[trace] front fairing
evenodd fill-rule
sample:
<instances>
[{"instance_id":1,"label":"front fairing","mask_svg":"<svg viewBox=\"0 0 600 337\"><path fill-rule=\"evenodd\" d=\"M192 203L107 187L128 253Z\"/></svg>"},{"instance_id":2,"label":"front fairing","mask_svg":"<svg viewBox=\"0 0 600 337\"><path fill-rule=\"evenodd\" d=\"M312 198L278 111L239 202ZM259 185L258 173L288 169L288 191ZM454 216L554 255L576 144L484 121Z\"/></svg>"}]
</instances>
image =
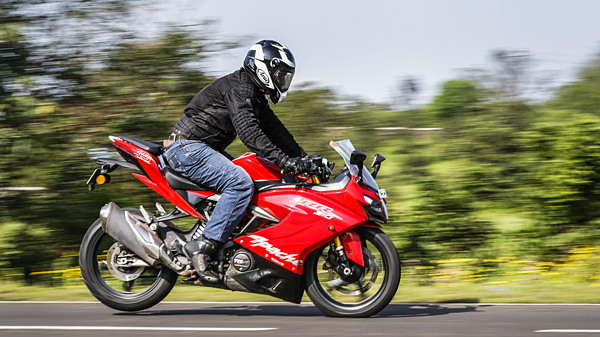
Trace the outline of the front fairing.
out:
<instances>
[{"instance_id":1,"label":"front fairing","mask_svg":"<svg viewBox=\"0 0 600 337\"><path fill-rule=\"evenodd\" d=\"M363 168L360 184L364 189L363 196L368 205L365 209L365 211L369 216L369 220L378 223L385 223L388 218L388 214L387 205L385 200L386 194L385 190L380 189L374 178L369 171ZM352 153L355 149L349 138L345 140L337 141L331 141L330 146L340 154L345 162L345 166L353 177L357 177L359 174L359 167L350 163L350 158Z\"/></svg>"},{"instance_id":2,"label":"front fairing","mask_svg":"<svg viewBox=\"0 0 600 337\"><path fill-rule=\"evenodd\" d=\"M328 184L296 186L275 189L259 193L255 196L253 203L281 221L267 228L239 237L233 240L256 254L293 272L301 274L303 269L303 262L311 252L335 238L370 220L364 209L366 203L363 196L365 189L348 175L348 179L342 179L337 186L341 189L328 189Z\"/></svg>"}]
</instances>

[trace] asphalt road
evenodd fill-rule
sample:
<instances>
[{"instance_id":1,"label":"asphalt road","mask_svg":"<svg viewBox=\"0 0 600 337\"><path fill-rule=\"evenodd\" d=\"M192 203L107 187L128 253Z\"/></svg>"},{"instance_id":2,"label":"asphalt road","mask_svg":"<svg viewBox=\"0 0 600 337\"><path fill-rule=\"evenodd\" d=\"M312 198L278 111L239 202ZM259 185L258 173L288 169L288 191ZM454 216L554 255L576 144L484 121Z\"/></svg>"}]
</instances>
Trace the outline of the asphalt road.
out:
<instances>
[{"instance_id":1,"label":"asphalt road","mask_svg":"<svg viewBox=\"0 0 600 337\"><path fill-rule=\"evenodd\" d=\"M591 336L600 337L600 305L504 305L482 304L391 304L377 316L364 319L346 319L325 317L316 308L309 304L298 305L282 303L204 303L176 302L164 303L145 311L129 313L115 311L99 303L84 302L74 303L46 302L0 302L0 336L84 336L88 337L153 336L462 336L516 336L520 337L535 336Z\"/></svg>"}]
</instances>

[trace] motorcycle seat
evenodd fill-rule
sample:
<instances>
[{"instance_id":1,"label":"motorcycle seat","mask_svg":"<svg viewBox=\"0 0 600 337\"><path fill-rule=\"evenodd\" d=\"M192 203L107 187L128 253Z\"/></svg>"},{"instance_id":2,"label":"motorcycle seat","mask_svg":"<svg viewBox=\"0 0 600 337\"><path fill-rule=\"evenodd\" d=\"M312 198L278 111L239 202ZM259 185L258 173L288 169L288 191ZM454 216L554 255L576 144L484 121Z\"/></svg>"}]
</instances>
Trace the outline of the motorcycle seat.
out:
<instances>
[{"instance_id":1,"label":"motorcycle seat","mask_svg":"<svg viewBox=\"0 0 600 337\"><path fill-rule=\"evenodd\" d=\"M144 150L156 156L157 156L161 155L164 151L163 147L162 145L143 140L138 138L126 136L121 136L117 137Z\"/></svg>"},{"instance_id":2,"label":"motorcycle seat","mask_svg":"<svg viewBox=\"0 0 600 337\"><path fill-rule=\"evenodd\" d=\"M176 190L184 190L203 191L207 191L211 190L209 187L195 182L183 176L173 169L169 167L164 167L163 171L166 180L171 187Z\"/></svg>"}]
</instances>

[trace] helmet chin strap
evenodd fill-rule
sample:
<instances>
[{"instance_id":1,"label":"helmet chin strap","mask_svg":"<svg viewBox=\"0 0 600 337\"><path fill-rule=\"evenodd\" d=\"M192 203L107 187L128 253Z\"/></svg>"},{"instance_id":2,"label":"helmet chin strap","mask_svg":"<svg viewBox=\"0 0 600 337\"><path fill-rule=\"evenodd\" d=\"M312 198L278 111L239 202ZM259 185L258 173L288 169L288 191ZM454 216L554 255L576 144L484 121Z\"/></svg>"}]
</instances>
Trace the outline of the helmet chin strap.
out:
<instances>
[{"instance_id":1,"label":"helmet chin strap","mask_svg":"<svg viewBox=\"0 0 600 337\"><path fill-rule=\"evenodd\" d=\"M258 88L259 92L262 93L267 101L272 101L270 97L270 95L268 91L262 88Z\"/></svg>"}]
</instances>

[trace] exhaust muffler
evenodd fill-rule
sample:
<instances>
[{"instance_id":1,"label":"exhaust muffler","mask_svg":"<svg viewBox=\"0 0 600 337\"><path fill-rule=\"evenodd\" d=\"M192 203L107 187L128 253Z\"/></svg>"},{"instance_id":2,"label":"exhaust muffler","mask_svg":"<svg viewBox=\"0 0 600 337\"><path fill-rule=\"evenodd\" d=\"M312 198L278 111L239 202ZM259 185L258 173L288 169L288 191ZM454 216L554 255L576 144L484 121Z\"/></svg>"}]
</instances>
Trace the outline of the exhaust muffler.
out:
<instances>
[{"instance_id":1,"label":"exhaust muffler","mask_svg":"<svg viewBox=\"0 0 600 337\"><path fill-rule=\"evenodd\" d=\"M169 268L179 273L185 272L185 268L177 259L173 259L163 241L152 232L147 224L140 219L141 217L128 210L124 210L114 203L110 202L102 207L100 211L100 218L102 227L105 233L122 244L134 253L141 259L152 266L163 264Z\"/></svg>"}]
</instances>

